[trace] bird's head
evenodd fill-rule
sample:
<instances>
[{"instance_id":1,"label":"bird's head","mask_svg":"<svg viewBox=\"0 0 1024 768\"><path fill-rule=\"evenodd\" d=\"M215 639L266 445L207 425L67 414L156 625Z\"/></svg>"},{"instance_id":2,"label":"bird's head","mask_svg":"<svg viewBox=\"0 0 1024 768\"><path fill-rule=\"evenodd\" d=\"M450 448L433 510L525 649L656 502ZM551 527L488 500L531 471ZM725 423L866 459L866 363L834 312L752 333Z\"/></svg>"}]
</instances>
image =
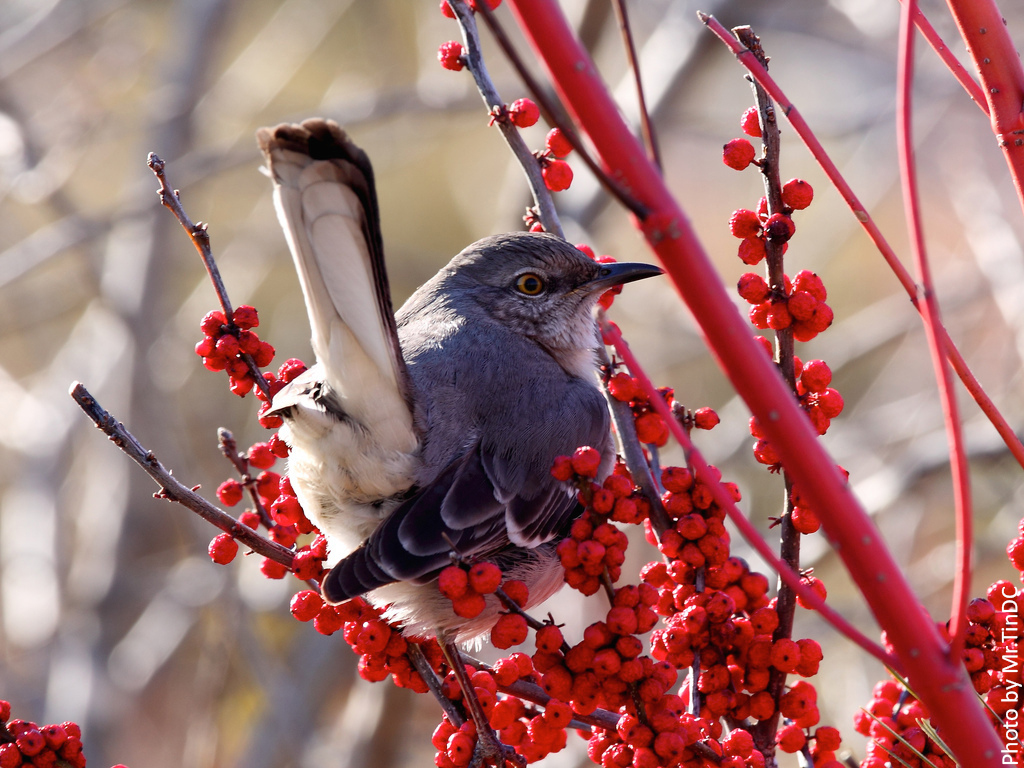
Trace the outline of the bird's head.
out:
<instances>
[{"instance_id":1,"label":"bird's head","mask_svg":"<svg viewBox=\"0 0 1024 768\"><path fill-rule=\"evenodd\" d=\"M494 319L552 351L567 351L591 349L596 345L593 307L604 292L618 285L661 274L662 270L651 265L635 263L598 263L567 242L553 235L541 233L510 233L486 238L468 247L450 262L449 278L456 282Z\"/></svg>"}]
</instances>

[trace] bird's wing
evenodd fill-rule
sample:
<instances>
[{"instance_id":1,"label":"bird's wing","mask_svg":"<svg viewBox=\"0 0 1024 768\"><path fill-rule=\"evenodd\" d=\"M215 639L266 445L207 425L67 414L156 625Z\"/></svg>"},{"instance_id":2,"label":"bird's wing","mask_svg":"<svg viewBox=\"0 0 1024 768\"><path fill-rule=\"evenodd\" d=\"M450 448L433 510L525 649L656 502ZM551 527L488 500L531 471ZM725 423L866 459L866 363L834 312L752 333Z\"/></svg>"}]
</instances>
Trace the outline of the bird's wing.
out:
<instances>
[{"instance_id":1,"label":"bird's wing","mask_svg":"<svg viewBox=\"0 0 1024 768\"><path fill-rule=\"evenodd\" d=\"M452 553L469 562L486 559L510 545L505 515L511 506L529 510L532 518L544 521L540 526L550 534L536 543L549 540L579 512L573 490L553 480L534 498L524 498L494 485L486 470L488 459L478 446L415 496L397 508L362 546L334 567L322 583L323 594L330 602L339 602L396 581L427 582L450 563Z\"/></svg>"},{"instance_id":2,"label":"bird's wing","mask_svg":"<svg viewBox=\"0 0 1024 768\"><path fill-rule=\"evenodd\" d=\"M332 121L313 119L259 130L256 135L274 185L275 206L296 266L309 315L313 347L329 392L345 412L367 427L383 445L407 450L415 441L411 404L411 388L399 344L385 266L372 167L365 153Z\"/></svg>"},{"instance_id":3,"label":"bird's wing","mask_svg":"<svg viewBox=\"0 0 1024 768\"><path fill-rule=\"evenodd\" d=\"M535 547L556 537L581 512L574 489L550 476L551 460L533 461L526 457L504 456L489 446L479 442L419 492L394 510L361 547L336 565L322 583L323 596L331 602L339 602L396 581L427 582L451 562L451 553L469 562L486 559L511 546ZM600 411L572 420L563 431L572 433L565 444L601 446L610 452L607 411L597 394Z\"/></svg>"}]
</instances>

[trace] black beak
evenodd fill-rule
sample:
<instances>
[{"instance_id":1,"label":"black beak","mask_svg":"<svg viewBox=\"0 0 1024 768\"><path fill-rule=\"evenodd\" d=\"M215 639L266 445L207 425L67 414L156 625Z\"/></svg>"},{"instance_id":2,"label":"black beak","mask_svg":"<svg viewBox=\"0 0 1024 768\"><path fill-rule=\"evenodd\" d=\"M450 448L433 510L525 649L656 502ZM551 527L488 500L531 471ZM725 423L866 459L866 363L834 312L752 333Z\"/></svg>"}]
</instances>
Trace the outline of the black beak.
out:
<instances>
[{"instance_id":1,"label":"black beak","mask_svg":"<svg viewBox=\"0 0 1024 768\"><path fill-rule=\"evenodd\" d=\"M601 269L597 277L585 284L584 288L588 293L601 292L619 285L663 274L663 270L655 266L639 263L610 263L601 265Z\"/></svg>"}]
</instances>

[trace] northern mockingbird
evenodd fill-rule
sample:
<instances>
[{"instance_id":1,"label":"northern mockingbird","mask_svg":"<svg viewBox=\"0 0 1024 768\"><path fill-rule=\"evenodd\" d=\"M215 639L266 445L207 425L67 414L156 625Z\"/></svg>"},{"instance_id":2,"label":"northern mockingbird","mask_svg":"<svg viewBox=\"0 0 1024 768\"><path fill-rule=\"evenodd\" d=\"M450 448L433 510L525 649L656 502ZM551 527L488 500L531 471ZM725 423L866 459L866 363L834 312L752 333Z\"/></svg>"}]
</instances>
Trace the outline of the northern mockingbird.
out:
<instances>
[{"instance_id":1,"label":"northern mockingbird","mask_svg":"<svg viewBox=\"0 0 1024 768\"><path fill-rule=\"evenodd\" d=\"M661 273L645 264L600 264L551 234L513 233L484 238L457 255L393 314L383 255L372 169L367 157L334 122L316 119L257 132L274 186L274 200L299 276L309 316L316 364L274 397L273 409L283 417L282 437L291 449L287 471L306 513L328 539L334 565L321 586L326 599L334 603L363 593L411 634L462 642L491 628L501 608L494 596L475 620L457 617L435 581L454 553L465 561L489 560L529 586L531 605L547 599L564 581L555 546L579 511L574 489L549 474L555 457L589 444L602 454L601 478L609 472L614 456L607 406L597 385L595 350L600 341L592 309L604 290Z\"/></svg>"}]
</instances>

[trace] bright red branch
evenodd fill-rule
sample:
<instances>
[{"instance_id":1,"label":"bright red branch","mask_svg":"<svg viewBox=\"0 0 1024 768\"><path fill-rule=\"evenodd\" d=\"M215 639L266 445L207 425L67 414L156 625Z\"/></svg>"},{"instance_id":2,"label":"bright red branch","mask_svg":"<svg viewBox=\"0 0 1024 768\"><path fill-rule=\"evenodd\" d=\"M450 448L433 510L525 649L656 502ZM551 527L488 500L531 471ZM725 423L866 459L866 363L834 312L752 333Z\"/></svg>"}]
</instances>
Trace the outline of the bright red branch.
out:
<instances>
[{"instance_id":1,"label":"bright red branch","mask_svg":"<svg viewBox=\"0 0 1024 768\"><path fill-rule=\"evenodd\" d=\"M602 163L652 212L639 226L700 325L725 372L762 425L785 466L821 514L823 526L907 670L909 680L932 714L932 719L965 768L980 768L995 765L1002 746L961 664L949 661L944 643L868 517L820 442L772 363L753 340L745 319L741 318L686 217L624 122L591 60L574 35L557 4L551 0L510 0L509 4L529 42L548 68L560 97L591 140Z\"/></svg>"},{"instance_id":2,"label":"bright red branch","mask_svg":"<svg viewBox=\"0 0 1024 768\"><path fill-rule=\"evenodd\" d=\"M972 543L972 512L969 469L952 379L945 357L940 332L941 316L926 250L920 212L913 144L912 117L913 53L914 34L911 24L916 11L916 0L905 0L901 8L898 69L897 116L897 141L902 191L911 249L924 290L921 308L931 359L939 390L951 459L956 527L956 562L953 585L950 657L955 660L961 658L967 627L966 608L969 600L970 566Z\"/></svg>"},{"instance_id":3,"label":"bright red branch","mask_svg":"<svg viewBox=\"0 0 1024 768\"><path fill-rule=\"evenodd\" d=\"M1024 69L998 6L994 0L946 0L978 72L986 99L993 132L1007 162L1020 202L1024 208L1024 102Z\"/></svg>"}]
</instances>

